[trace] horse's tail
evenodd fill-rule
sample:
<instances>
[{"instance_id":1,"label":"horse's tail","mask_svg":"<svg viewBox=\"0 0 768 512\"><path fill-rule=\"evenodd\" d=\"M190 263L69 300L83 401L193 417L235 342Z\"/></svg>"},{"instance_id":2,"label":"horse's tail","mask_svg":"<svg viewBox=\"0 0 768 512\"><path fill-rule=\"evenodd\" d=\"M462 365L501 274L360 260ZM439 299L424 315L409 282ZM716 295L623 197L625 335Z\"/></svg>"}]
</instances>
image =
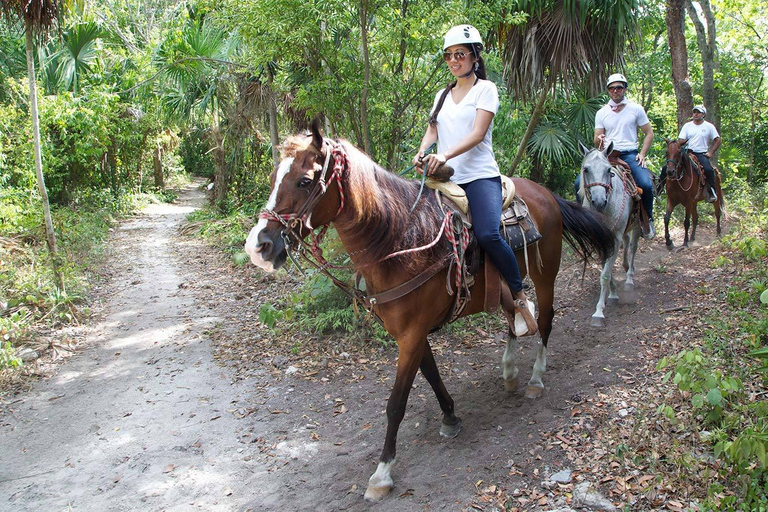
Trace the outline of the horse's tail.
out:
<instances>
[{"instance_id":1,"label":"horse's tail","mask_svg":"<svg viewBox=\"0 0 768 512\"><path fill-rule=\"evenodd\" d=\"M585 262L590 259L597 260L602 263L615 250L615 238L610 228L606 225L603 217L600 213L584 207L574 202L567 201L559 196L555 195L556 200L561 211L563 230L563 235L566 241Z\"/></svg>"}]
</instances>

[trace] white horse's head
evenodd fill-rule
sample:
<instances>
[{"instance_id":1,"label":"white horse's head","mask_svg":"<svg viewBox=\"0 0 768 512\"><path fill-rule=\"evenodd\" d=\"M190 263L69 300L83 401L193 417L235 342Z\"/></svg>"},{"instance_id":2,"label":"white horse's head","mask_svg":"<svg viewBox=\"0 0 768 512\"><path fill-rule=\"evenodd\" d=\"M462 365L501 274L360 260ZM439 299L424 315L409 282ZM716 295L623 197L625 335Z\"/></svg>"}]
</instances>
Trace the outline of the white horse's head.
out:
<instances>
[{"instance_id":1,"label":"white horse's head","mask_svg":"<svg viewBox=\"0 0 768 512\"><path fill-rule=\"evenodd\" d=\"M611 142L604 151L596 149L590 149L580 142L579 146L584 157L581 164L581 179L579 192L583 200L583 205L594 209L601 212L605 210L609 202L610 193L612 188L611 184L613 176L612 167L609 161L608 156L613 149L613 142Z\"/></svg>"}]
</instances>

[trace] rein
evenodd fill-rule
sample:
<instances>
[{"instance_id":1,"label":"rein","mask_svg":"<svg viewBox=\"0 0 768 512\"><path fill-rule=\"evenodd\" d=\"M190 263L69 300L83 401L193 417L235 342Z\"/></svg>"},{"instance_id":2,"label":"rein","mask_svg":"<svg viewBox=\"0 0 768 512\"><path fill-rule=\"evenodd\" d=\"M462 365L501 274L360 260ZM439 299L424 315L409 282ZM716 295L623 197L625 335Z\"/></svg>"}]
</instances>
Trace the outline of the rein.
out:
<instances>
[{"instance_id":1,"label":"rein","mask_svg":"<svg viewBox=\"0 0 768 512\"><path fill-rule=\"evenodd\" d=\"M286 245L286 250L300 271L302 271L290 249L294 247L296 254L325 275L356 304L361 303L381 324L381 319L373 312L373 306L395 300L410 293L425 283L449 264L452 256L458 264L455 281L457 289L461 286L462 271L461 258L469 244L469 232L458 215L454 218L453 210L447 213L435 239L427 245L395 252L383 258L378 263L391 258L428 249L436 245L444 234L452 246L452 255L442 258L413 278L391 289L370 296L355 286L351 286L335 277L328 269L332 268L341 269L351 266L334 266L324 258L320 244L330 224L319 226L317 232L308 221L315 206L323 197L331 183L335 180L338 186L340 197L340 203L337 215L344 210L345 200L342 177L345 170L349 168L349 163L346 153L341 145L328 143L331 147L327 154L322 170L307 199L297 213L279 214L272 210L265 209L259 212L258 218L277 221L284 226L283 238ZM308 244L297 231L302 224L312 231L312 245ZM334 159L333 172L325 179L332 154ZM307 256L307 250L312 254L313 258ZM453 229L445 229L450 224ZM461 230L456 226L461 223Z\"/></svg>"},{"instance_id":2,"label":"rein","mask_svg":"<svg viewBox=\"0 0 768 512\"><path fill-rule=\"evenodd\" d=\"M678 181L679 185L683 192L689 192L696 182L693 170L694 161L690 155L686 155L682 150L679 161L669 158L665 161L668 165L670 163L674 164L674 175L670 176L668 173L667 179ZM687 156L691 171L691 184L686 188L683 187L682 180L685 175L685 167L682 160Z\"/></svg>"},{"instance_id":3,"label":"rein","mask_svg":"<svg viewBox=\"0 0 768 512\"><path fill-rule=\"evenodd\" d=\"M621 210L614 223L610 228L610 231L613 232L622 218L627 205L628 196L626 183L623 172L620 177L624 186L624 193L622 194L623 198ZM606 190L606 195L610 195L613 189L611 183L598 182L595 182L584 185L584 190L588 200L591 202L591 196L590 189L595 186L603 186ZM616 176L615 171L611 171L611 177ZM584 173L582 169L582 182L584 177Z\"/></svg>"}]
</instances>

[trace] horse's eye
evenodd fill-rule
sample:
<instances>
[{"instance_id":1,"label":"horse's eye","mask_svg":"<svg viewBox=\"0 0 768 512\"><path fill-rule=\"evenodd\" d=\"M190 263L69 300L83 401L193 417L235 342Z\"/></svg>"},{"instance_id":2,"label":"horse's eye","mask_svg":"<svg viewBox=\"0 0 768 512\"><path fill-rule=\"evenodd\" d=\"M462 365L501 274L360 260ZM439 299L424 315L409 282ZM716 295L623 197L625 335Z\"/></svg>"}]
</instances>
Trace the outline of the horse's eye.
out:
<instances>
[{"instance_id":1,"label":"horse's eye","mask_svg":"<svg viewBox=\"0 0 768 512\"><path fill-rule=\"evenodd\" d=\"M299 188L305 188L309 187L312 183L313 180L309 178L305 177L303 177L298 181L297 186Z\"/></svg>"}]
</instances>

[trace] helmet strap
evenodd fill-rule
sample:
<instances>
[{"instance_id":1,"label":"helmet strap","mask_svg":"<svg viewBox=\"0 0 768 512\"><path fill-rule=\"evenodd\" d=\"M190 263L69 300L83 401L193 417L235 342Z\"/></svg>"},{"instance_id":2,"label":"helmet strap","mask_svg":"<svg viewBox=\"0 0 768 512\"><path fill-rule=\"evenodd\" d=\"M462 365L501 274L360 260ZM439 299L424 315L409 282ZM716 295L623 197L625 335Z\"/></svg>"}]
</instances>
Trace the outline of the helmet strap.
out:
<instances>
[{"instance_id":1,"label":"helmet strap","mask_svg":"<svg viewBox=\"0 0 768 512\"><path fill-rule=\"evenodd\" d=\"M471 70L468 72L462 75L459 75L460 78L464 78L469 77L469 76L477 71L479 67L479 65L477 61L475 61L473 66Z\"/></svg>"}]
</instances>

